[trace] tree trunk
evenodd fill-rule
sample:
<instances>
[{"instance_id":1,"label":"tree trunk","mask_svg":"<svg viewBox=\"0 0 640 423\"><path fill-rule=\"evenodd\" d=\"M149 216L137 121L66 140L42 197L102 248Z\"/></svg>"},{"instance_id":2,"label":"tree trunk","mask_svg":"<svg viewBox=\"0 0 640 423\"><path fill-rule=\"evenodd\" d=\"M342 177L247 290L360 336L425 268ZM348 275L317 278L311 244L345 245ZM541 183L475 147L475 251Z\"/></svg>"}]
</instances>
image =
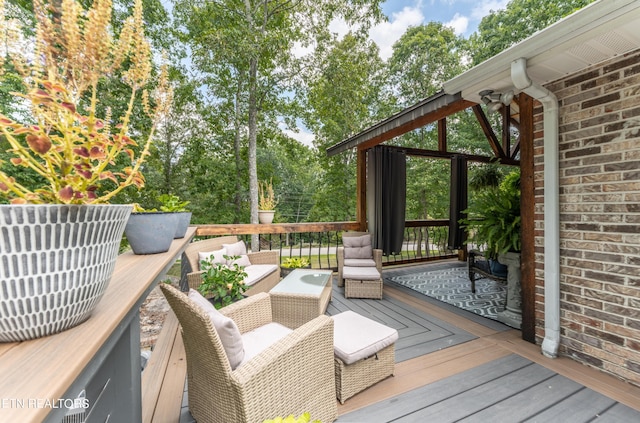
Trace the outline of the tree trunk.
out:
<instances>
[{"instance_id":1,"label":"tree trunk","mask_svg":"<svg viewBox=\"0 0 640 423\"><path fill-rule=\"evenodd\" d=\"M243 77L240 72L238 75L238 82L235 101L234 132L235 130L234 141L234 149L236 173L235 190L235 196L234 200L235 206L235 213L234 222L239 224L242 213L242 171L241 148L241 135L240 131L241 125L241 97L242 81Z\"/></svg>"},{"instance_id":2,"label":"tree trunk","mask_svg":"<svg viewBox=\"0 0 640 423\"><path fill-rule=\"evenodd\" d=\"M257 102L257 70L258 66L256 57L250 58L249 79L249 86L248 131L249 135L248 146L249 177L251 224L258 224L258 191L257 168L257 115L258 111ZM251 240L251 250L255 252L259 251L259 235L252 235Z\"/></svg>"}]
</instances>

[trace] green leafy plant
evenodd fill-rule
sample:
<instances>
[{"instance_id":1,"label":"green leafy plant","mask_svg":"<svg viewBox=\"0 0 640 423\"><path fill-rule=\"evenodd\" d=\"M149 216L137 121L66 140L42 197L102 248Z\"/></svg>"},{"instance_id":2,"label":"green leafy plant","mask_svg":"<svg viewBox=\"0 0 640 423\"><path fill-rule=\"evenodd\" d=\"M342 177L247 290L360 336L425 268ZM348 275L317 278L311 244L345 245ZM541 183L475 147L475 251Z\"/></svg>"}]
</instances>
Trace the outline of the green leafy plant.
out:
<instances>
[{"instance_id":1,"label":"green leafy plant","mask_svg":"<svg viewBox=\"0 0 640 423\"><path fill-rule=\"evenodd\" d=\"M518 171L508 174L497 188L488 188L480 192L476 197L472 205L465 211L468 216L460 221L470 233L467 243L473 243L486 249L485 253L488 258L495 259L498 255L511 251L519 252L521 248L520 185L520 175Z\"/></svg>"},{"instance_id":2,"label":"green leafy plant","mask_svg":"<svg viewBox=\"0 0 640 423\"><path fill-rule=\"evenodd\" d=\"M303 268L308 267L310 263L308 259L305 257L287 257L282 260L281 267L290 268L292 269L297 268Z\"/></svg>"},{"instance_id":3,"label":"green leafy plant","mask_svg":"<svg viewBox=\"0 0 640 423\"><path fill-rule=\"evenodd\" d=\"M124 23L118 37L114 40L111 21L112 7L110 1L95 1L87 12L79 1L52 2L48 4L38 0L33 2L36 23L34 44L35 52L23 52L17 40L7 35L19 33L19 23L5 20L4 14L0 13L0 32L3 57L10 57L12 64L21 75L26 94L14 92L15 102L24 105L28 113L16 119L0 114L0 131L10 146L8 151L15 156L9 160L16 173L8 174L10 167L4 167L0 174L0 194L15 204L64 203L74 204L93 203L106 203L117 193L131 185L141 188L144 184L141 168L149 149L159 117L165 114L172 99L172 91L169 86L167 67L162 67L154 94L149 94L145 89L151 79L152 63L151 48L144 35L142 0L136 0L133 13ZM120 118L112 116L108 107L103 117L98 116L98 88L100 79L122 71L122 79L130 88L128 107ZM128 134L135 99L141 99L145 111L153 121L146 141L138 155L133 149L138 145ZM39 176L40 183L25 187L14 178L24 167ZM0 12L4 12L4 2L0 2Z\"/></svg>"},{"instance_id":4,"label":"green leafy plant","mask_svg":"<svg viewBox=\"0 0 640 423\"><path fill-rule=\"evenodd\" d=\"M286 418L278 417L274 419L270 420L263 421L263 423L320 423L320 420L315 420L311 422L311 418L310 413L306 412L297 418L292 415L287 416Z\"/></svg>"},{"instance_id":5,"label":"green leafy plant","mask_svg":"<svg viewBox=\"0 0 640 423\"><path fill-rule=\"evenodd\" d=\"M271 178L269 181L261 181L259 184L259 202L258 206L259 210L269 211L274 210L277 204Z\"/></svg>"},{"instance_id":6,"label":"green leafy plant","mask_svg":"<svg viewBox=\"0 0 640 423\"><path fill-rule=\"evenodd\" d=\"M243 280L247 277L244 267L234 263L229 266L222 263L212 263L211 259L206 259L201 262L202 276L203 281L197 290L205 297L210 298L217 310L243 298L243 294L247 288ZM224 258L229 262L239 258L238 256L226 256L225 254Z\"/></svg>"},{"instance_id":7,"label":"green leafy plant","mask_svg":"<svg viewBox=\"0 0 640 423\"><path fill-rule=\"evenodd\" d=\"M161 203L160 210L166 212L183 212L187 211L186 206L191 202L187 201L181 201L179 197L175 195L171 194L163 194L158 197L158 199Z\"/></svg>"}]
</instances>

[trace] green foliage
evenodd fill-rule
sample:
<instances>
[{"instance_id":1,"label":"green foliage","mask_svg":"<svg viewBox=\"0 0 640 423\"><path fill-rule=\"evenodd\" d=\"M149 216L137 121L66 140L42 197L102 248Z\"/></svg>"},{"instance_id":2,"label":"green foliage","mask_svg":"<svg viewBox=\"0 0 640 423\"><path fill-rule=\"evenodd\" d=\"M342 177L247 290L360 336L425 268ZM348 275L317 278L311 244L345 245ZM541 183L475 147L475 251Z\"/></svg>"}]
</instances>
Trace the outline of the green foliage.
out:
<instances>
[{"instance_id":1,"label":"green foliage","mask_svg":"<svg viewBox=\"0 0 640 423\"><path fill-rule=\"evenodd\" d=\"M520 175L518 171L514 171L505 177L499 187L489 187L479 192L475 198L473 204L465 211L467 218L460 220L469 233L468 243L473 243L482 249L484 245L486 254L490 258L496 258L498 254L514 251L519 252L521 248L520 185Z\"/></svg>"},{"instance_id":2,"label":"green foliage","mask_svg":"<svg viewBox=\"0 0 640 423\"><path fill-rule=\"evenodd\" d=\"M202 284L198 287L198 291L204 296L211 299L217 310L243 298L243 294L247 288L243 281L247 276L243 266L234 263L229 266L225 264L219 263L212 264L210 259L201 261L202 275ZM238 256L225 256L223 257L228 261L232 261L239 258Z\"/></svg>"},{"instance_id":3,"label":"green foliage","mask_svg":"<svg viewBox=\"0 0 640 423\"><path fill-rule=\"evenodd\" d=\"M531 35L537 31L582 8L593 2L595 0L511 0L504 9L493 12L482 19L478 27L478 32L469 37L472 47L472 56L474 65L488 59Z\"/></svg>"},{"instance_id":4,"label":"green foliage","mask_svg":"<svg viewBox=\"0 0 640 423\"><path fill-rule=\"evenodd\" d=\"M163 204L160 206L160 210L166 212L183 212L187 211L186 206L191 202L187 201L181 201L179 197L175 195L169 194L163 194L158 197L158 200Z\"/></svg>"},{"instance_id":5,"label":"green foliage","mask_svg":"<svg viewBox=\"0 0 640 423\"><path fill-rule=\"evenodd\" d=\"M274 418L276 419L262 421L265 423L309 423L311 418L310 413L306 412L297 418L292 415L290 415L285 418L279 417ZM318 419L310 423L321 423Z\"/></svg>"},{"instance_id":6,"label":"green foliage","mask_svg":"<svg viewBox=\"0 0 640 423\"><path fill-rule=\"evenodd\" d=\"M308 259L305 257L288 257L283 259L281 263L281 267L293 269L296 268L303 268L308 267L310 263Z\"/></svg>"},{"instance_id":7,"label":"green foliage","mask_svg":"<svg viewBox=\"0 0 640 423\"><path fill-rule=\"evenodd\" d=\"M463 39L456 36L452 28L447 27L438 22L430 22L426 24L410 27L407 30L393 46L393 54L388 63L390 78L399 97L399 103L408 106L433 94L442 89L443 83L452 77L462 72L464 68L462 64L466 47Z\"/></svg>"}]
</instances>

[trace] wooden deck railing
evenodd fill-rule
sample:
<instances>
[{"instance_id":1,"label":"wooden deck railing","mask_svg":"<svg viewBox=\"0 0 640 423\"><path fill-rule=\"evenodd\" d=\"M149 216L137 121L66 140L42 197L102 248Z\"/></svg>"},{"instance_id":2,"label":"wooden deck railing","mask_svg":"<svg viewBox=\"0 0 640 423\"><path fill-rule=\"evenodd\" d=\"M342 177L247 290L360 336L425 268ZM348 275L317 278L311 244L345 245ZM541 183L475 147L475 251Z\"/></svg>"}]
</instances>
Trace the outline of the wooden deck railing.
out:
<instances>
[{"instance_id":1,"label":"wooden deck railing","mask_svg":"<svg viewBox=\"0 0 640 423\"><path fill-rule=\"evenodd\" d=\"M342 233L346 231L357 231L361 228L358 222L318 222L314 223L248 224L218 224L198 225L196 235L202 237L236 235L250 244L251 235L259 235L259 250L279 250L281 259L288 257L305 257L309 259L313 268L337 269L336 248L342 245ZM428 261L456 257L457 252L447 249L448 229L448 220L405 221L404 240L400 253L383 257L383 265L401 264Z\"/></svg>"}]
</instances>

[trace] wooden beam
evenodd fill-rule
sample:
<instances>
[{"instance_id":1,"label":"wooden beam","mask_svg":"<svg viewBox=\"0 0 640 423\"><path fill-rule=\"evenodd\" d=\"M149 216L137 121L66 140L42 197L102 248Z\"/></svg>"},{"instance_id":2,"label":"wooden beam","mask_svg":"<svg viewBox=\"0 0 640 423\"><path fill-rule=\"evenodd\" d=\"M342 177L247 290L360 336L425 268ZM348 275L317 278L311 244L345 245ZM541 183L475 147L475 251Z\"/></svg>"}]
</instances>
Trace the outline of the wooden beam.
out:
<instances>
[{"instance_id":1,"label":"wooden beam","mask_svg":"<svg viewBox=\"0 0 640 423\"><path fill-rule=\"evenodd\" d=\"M366 195L367 176L366 173L367 166L366 159L366 151L358 150L357 153L357 183L356 187L357 191L356 206L356 220L360 226L359 231L366 231L367 227L366 202L367 204Z\"/></svg>"},{"instance_id":2,"label":"wooden beam","mask_svg":"<svg viewBox=\"0 0 640 423\"><path fill-rule=\"evenodd\" d=\"M522 233L521 269L522 309L522 338L527 341L535 343L535 235L535 201L534 168L534 132L533 109L533 99L522 92L518 97L520 112L520 137L519 141L521 169L521 211Z\"/></svg>"},{"instance_id":3,"label":"wooden beam","mask_svg":"<svg viewBox=\"0 0 640 423\"><path fill-rule=\"evenodd\" d=\"M438 120L438 150L444 152L448 151L447 150L447 127L446 116L445 118Z\"/></svg>"},{"instance_id":4,"label":"wooden beam","mask_svg":"<svg viewBox=\"0 0 640 423\"><path fill-rule=\"evenodd\" d=\"M465 157L467 161L486 163L499 163L505 165L519 166L521 161L505 157L497 158L493 157L452 152L444 152L440 151L403 147L386 146L389 148L396 148L405 151L407 156L424 157L434 158L449 159L454 156L457 155Z\"/></svg>"},{"instance_id":5,"label":"wooden beam","mask_svg":"<svg viewBox=\"0 0 640 423\"><path fill-rule=\"evenodd\" d=\"M352 231L358 231L361 225L357 222L333 222L319 223L290 223L268 224L236 224L232 225L224 224L217 224L197 225L196 236L202 236L238 235L257 234L277 234L307 232Z\"/></svg>"},{"instance_id":6,"label":"wooden beam","mask_svg":"<svg viewBox=\"0 0 640 423\"><path fill-rule=\"evenodd\" d=\"M370 139L358 145L358 149L363 150L369 149L383 142L404 134L418 128L422 127L465 109L477 104L466 100L461 100L443 107L433 112L409 121Z\"/></svg>"},{"instance_id":7,"label":"wooden beam","mask_svg":"<svg viewBox=\"0 0 640 423\"><path fill-rule=\"evenodd\" d=\"M476 104L472 108L477 119L496 157L501 158L506 157L506 156L489 122L480 105Z\"/></svg>"}]
</instances>

